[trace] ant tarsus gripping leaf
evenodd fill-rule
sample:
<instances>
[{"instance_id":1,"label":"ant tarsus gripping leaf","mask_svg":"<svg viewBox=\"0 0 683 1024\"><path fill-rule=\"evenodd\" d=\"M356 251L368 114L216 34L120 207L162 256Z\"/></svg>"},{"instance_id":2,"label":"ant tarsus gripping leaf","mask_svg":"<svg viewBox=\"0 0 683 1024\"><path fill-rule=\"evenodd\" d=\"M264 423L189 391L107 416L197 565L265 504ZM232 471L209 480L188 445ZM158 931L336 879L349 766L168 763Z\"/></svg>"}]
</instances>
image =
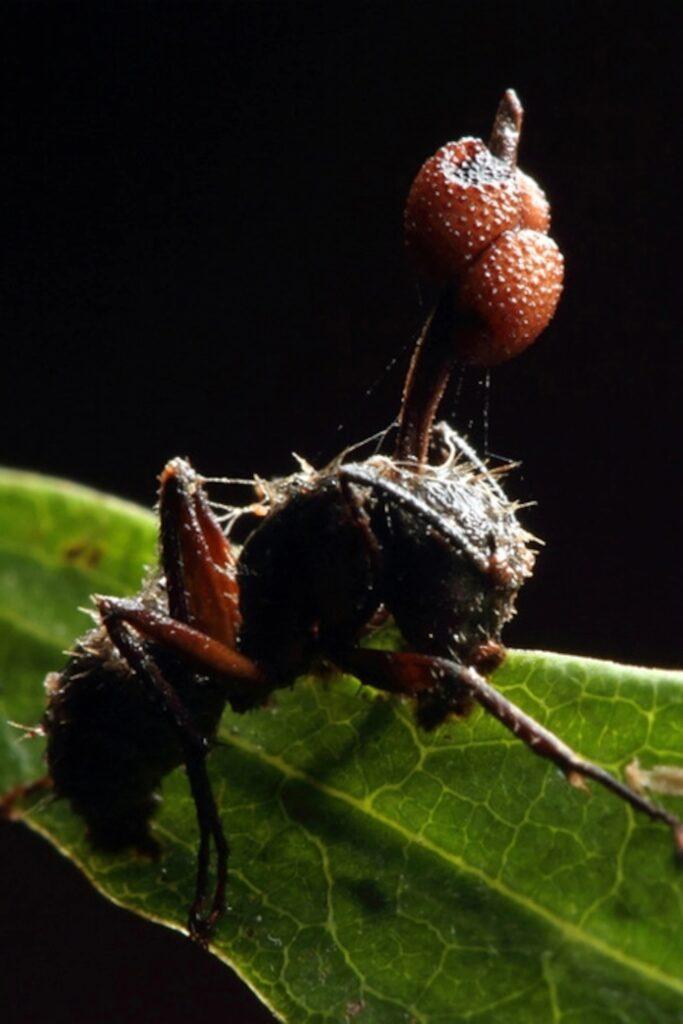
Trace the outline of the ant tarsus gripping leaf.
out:
<instances>
[{"instance_id":1,"label":"ant tarsus gripping leaf","mask_svg":"<svg viewBox=\"0 0 683 1024\"><path fill-rule=\"evenodd\" d=\"M273 692L322 662L352 674L378 689L412 698L420 725L428 730L478 704L539 756L556 764L574 786L593 779L646 815L673 828L677 851L683 850L683 827L673 815L582 757L500 693L485 677L505 658L500 631L514 613L517 592L534 567L533 538L523 530L499 479L451 427L434 421L461 335L471 331L473 322L462 297L467 278L494 247L508 244L507 236L547 229L547 206L541 192L514 168L522 110L512 93L505 94L489 150L474 139L451 145L467 166L453 169L458 203L476 170L476 189L503 188L477 256L446 254L440 242L431 259L453 274L421 335L404 392L395 452L358 459L353 448L317 472L306 464L290 477L257 485L259 517L238 554L210 508L203 480L184 459L170 461L161 475L159 497L160 567L134 600L97 596L97 626L81 639L63 671L48 675L45 727L50 784L83 817L93 844L111 851L131 846L152 854L157 848L149 826L163 777L184 764L196 810L199 835L195 894L189 914L189 934L206 945L225 908L229 850L207 770L207 758L226 704L238 713L261 707ZM393 616L408 649L397 653L361 648L358 640L381 616ZM412 204L422 210L419 188Z\"/></svg>"}]
</instances>

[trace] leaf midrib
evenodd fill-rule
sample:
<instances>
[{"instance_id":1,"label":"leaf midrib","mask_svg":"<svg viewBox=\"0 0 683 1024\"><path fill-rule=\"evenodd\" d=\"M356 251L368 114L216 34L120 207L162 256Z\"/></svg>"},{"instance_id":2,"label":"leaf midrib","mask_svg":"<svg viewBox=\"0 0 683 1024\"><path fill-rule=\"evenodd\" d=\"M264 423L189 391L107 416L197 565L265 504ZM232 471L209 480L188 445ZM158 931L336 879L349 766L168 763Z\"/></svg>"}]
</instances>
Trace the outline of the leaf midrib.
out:
<instances>
[{"instance_id":1,"label":"leaf midrib","mask_svg":"<svg viewBox=\"0 0 683 1024\"><path fill-rule=\"evenodd\" d=\"M449 865L478 880L514 904L551 925L570 941L584 945L612 961L657 984L683 995L683 981L650 964L636 959L612 946L576 925L564 920L540 904L509 888L498 879L491 877L486 872L444 849L425 837L415 834L395 820L384 815L370 805L367 798L359 799L320 780L294 767L277 755L269 754L256 745L232 732L221 734L221 742L230 744L241 752L269 765L288 779L306 784L328 798L339 800L356 811L378 822L400 836L410 844L417 844Z\"/></svg>"}]
</instances>

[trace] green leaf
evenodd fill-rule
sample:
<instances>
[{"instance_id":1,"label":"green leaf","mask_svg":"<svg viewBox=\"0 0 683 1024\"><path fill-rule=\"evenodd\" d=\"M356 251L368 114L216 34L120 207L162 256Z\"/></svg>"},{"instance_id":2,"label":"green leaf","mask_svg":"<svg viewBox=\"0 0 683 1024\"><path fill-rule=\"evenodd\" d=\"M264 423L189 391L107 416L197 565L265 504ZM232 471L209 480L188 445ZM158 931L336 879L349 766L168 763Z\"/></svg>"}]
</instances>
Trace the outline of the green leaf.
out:
<instances>
[{"instance_id":1,"label":"green leaf","mask_svg":"<svg viewBox=\"0 0 683 1024\"><path fill-rule=\"evenodd\" d=\"M384 697L347 677L324 682L308 678L278 695L271 708L243 715L225 714L220 746L211 756L211 772L231 845L230 910L219 928L213 951L240 973L280 1018L294 1022L505 1022L683 1022L683 873L675 868L667 829L636 817L618 800L594 787L590 796L568 786L557 770L533 756L495 721L480 712L427 736L416 727L408 705ZM70 485L7 471L0 478L0 788L41 775L42 740L25 740L5 719L33 724L42 716L42 676L63 663L62 652L88 623L77 610L93 591L118 594L135 591L144 565L155 559L155 520L137 508ZM647 670L552 654L514 652L495 679L507 694L581 751L618 773L636 755L645 767L661 762L683 765L683 673ZM165 853L158 865L131 856L105 857L89 848L81 823L64 802L37 799L24 820L75 861L109 899L172 927L183 928L193 889L196 830L185 778L180 770L168 778L155 828Z\"/></svg>"}]
</instances>

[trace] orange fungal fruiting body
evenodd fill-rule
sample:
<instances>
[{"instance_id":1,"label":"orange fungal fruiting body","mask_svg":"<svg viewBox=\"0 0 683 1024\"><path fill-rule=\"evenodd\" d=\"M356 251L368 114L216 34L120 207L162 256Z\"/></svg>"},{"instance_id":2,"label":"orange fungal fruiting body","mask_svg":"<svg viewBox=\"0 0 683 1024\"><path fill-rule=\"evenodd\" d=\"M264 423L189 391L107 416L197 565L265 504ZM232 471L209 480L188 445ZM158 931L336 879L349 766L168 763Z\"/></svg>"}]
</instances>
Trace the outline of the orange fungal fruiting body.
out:
<instances>
[{"instance_id":1,"label":"orange fungal fruiting body","mask_svg":"<svg viewBox=\"0 0 683 1024\"><path fill-rule=\"evenodd\" d=\"M471 351L463 353L464 360L488 367L516 356L536 339L552 319L562 290L563 260L556 243L546 235L529 229L506 231L486 249L462 278L459 299L463 308L473 311L481 323L468 334Z\"/></svg>"},{"instance_id":2,"label":"orange fungal fruiting body","mask_svg":"<svg viewBox=\"0 0 683 1024\"><path fill-rule=\"evenodd\" d=\"M426 277L443 285L459 274L490 244L504 231L515 227L520 221L520 195L513 170L491 154L488 148L480 139L464 138L456 142L448 143L424 163L413 183L407 201L405 216L406 243L420 269Z\"/></svg>"},{"instance_id":3,"label":"orange fungal fruiting body","mask_svg":"<svg viewBox=\"0 0 683 1024\"><path fill-rule=\"evenodd\" d=\"M445 145L423 164L411 187L405 210L406 245L420 273L440 286L452 285L463 325L453 340L458 360L487 367L508 360L532 343L552 320L562 289L563 257L549 235L550 209L544 193L534 180L516 168L516 154L521 124L521 107L513 91L507 91L499 108L490 145L469 137Z\"/></svg>"},{"instance_id":4,"label":"orange fungal fruiting body","mask_svg":"<svg viewBox=\"0 0 683 1024\"><path fill-rule=\"evenodd\" d=\"M547 235L550 227L550 207L544 192L533 178L517 170L517 181L521 203L521 226Z\"/></svg>"}]
</instances>

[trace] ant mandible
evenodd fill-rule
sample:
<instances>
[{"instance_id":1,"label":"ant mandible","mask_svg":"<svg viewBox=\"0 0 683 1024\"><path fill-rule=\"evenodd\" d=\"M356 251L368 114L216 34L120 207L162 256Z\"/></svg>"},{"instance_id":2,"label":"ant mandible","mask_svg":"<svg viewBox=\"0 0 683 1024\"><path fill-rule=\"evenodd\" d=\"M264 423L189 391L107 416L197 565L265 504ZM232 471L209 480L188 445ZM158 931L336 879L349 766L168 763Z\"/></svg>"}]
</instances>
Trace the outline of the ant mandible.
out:
<instances>
[{"instance_id":1,"label":"ant mandible","mask_svg":"<svg viewBox=\"0 0 683 1024\"><path fill-rule=\"evenodd\" d=\"M574 785L591 778L644 813L673 827L678 852L683 848L683 826L670 814L583 758L499 692L485 677L504 659L500 630L513 614L517 592L534 565L531 537L523 531L498 479L454 430L433 420L455 361L491 365L515 354L536 338L553 314L561 290L562 262L548 234L548 205L539 187L515 168L522 110L511 90L501 101L489 146L469 138L442 148L418 173L406 209L407 242L417 262L443 289L418 341L404 391L394 452L355 461L351 449L319 472L308 468L261 488L261 517L237 554L211 507L201 478L184 459L171 460L159 478L160 566L134 600L96 596L97 627L81 639L64 670L47 677L48 702L44 720L50 785L84 817L92 842L105 849L156 847L148 827L162 777L184 763L196 809L199 833L195 897L189 913L189 934L205 945L225 908L228 846L205 766L225 703L239 713L258 707L317 663L334 666L381 690L414 698L419 724L428 729L478 703L540 756L554 762ZM393 653L359 647L359 639L381 611L394 618L408 649ZM215 853L215 882L211 893L212 843Z\"/></svg>"}]
</instances>

